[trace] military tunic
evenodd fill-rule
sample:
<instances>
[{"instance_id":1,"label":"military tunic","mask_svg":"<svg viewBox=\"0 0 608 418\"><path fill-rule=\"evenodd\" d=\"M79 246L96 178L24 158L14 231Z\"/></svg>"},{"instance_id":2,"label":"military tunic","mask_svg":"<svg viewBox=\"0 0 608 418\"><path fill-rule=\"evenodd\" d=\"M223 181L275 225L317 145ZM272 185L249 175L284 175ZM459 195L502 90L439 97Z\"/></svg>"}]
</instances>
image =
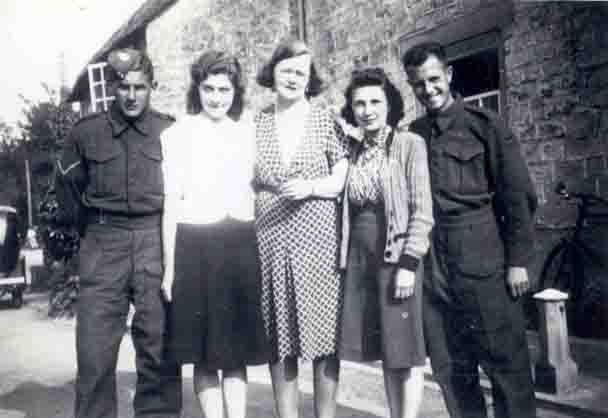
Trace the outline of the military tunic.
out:
<instances>
[{"instance_id":1,"label":"military tunic","mask_svg":"<svg viewBox=\"0 0 608 418\"><path fill-rule=\"evenodd\" d=\"M159 135L174 122L172 118L149 109L133 122L126 121L116 106L112 107L107 113L90 115L78 122L69 134L63 154L58 164L57 197L72 221L81 225L83 233L80 252L80 289L77 310L76 346L78 360L75 411L76 418L116 417L115 369L120 342L125 331L126 319L130 303L136 308L130 332L135 346L138 377L134 402L135 417L178 417L181 409L181 390L178 366L167 355L166 309L160 293L162 275L162 254L160 220L163 203L162 155Z\"/></svg>"},{"instance_id":2,"label":"military tunic","mask_svg":"<svg viewBox=\"0 0 608 418\"><path fill-rule=\"evenodd\" d=\"M478 365L481 365L492 381L494 394L494 407L497 417L534 417L534 398L521 302L510 297L505 280L508 267L526 267L533 252L532 218L536 205L535 192L517 141L511 132L494 113L465 103L458 98L448 109L435 116L427 115L413 122L410 129L424 137L427 142L435 222L430 250L425 260L424 323L428 349L434 374L442 388L451 417L487 417L486 409L479 383Z\"/></svg>"}]
</instances>

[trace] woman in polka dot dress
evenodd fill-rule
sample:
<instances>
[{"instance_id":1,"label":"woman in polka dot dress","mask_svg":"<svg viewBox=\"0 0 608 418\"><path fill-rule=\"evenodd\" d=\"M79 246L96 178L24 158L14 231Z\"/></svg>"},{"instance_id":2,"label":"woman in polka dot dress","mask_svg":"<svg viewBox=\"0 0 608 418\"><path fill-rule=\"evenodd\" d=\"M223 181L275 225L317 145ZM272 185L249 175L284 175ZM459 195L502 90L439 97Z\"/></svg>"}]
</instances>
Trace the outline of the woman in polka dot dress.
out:
<instances>
[{"instance_id":1,"label":"woman in polka dot dress","mask_svg":"<svg viewBox=\"0 0 608 418\"><path fill-rule=\"evenodd\" d=\"M256 116L256 160L254 172L256 230L262 271L262 308L266 331L273 349L270 367L279 418L297 417L298 381L298 359L313 360L316 417L333 417L335 413L335 396L338 382L339 364L336 355L342 296L342 290L338 267L337 212L337 197L342 192L347 170L347 146L330 113L320 105L310 103L308 99L321 93L322 83L313 65L308 47L300 41L283 41L258 76L258 84L276 91L276 102Z\"/></svg>"}]
</instances>

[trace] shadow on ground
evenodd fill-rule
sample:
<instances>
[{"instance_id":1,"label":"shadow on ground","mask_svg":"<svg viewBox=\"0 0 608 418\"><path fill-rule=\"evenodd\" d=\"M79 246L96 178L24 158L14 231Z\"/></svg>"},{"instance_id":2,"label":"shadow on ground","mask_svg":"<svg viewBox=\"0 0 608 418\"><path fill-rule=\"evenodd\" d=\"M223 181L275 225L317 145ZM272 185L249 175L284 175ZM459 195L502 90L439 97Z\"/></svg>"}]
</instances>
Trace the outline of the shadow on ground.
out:
<instances>
[{"instance_id":1,"label":"shadow on ground","mask_svg":"<svg viewBox=\"0 0 608 418\"><path fill-rule=\"evenodd\" d=\"M19 385L10 392L0 396L0 417L5 418L67 418L72 416L74 395L72 381L60 386L46 386L34 381L30 381ZM273 416L273 396L271 386L263 384L250 382L248 386L248 405L247 418L268 418ZM136 377L134 372L118 372L118 386L119 418L131 418L133 413L131 404ZM202 415L192 393L192 378L184 378L184 402L182 416L190 418L201 417ZM379 417L368 412L355 410L341 405L338 409L337 417L369 418ZM312 396L302 393L301 402L301 418L313 418L312 405Z\"/></svg>"}]
</instances>

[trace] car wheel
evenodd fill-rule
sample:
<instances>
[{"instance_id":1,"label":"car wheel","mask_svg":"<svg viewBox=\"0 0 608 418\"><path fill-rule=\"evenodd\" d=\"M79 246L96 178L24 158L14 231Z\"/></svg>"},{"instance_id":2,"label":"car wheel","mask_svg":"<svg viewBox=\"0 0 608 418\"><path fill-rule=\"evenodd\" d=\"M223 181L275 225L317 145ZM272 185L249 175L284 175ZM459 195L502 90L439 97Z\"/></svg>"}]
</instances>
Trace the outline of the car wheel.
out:
<instances>
[{"instance_id":1,"label":"car wheel","mask_svg":"<svg viewBox=\"0 0 608 418\"><path fill-rule=\"evenodd\" d=\"M14 308L18 309L22 307L23 303L23 295L22 291L17 291L12 294L12 304Z\"/></svg>"}]
</instances>

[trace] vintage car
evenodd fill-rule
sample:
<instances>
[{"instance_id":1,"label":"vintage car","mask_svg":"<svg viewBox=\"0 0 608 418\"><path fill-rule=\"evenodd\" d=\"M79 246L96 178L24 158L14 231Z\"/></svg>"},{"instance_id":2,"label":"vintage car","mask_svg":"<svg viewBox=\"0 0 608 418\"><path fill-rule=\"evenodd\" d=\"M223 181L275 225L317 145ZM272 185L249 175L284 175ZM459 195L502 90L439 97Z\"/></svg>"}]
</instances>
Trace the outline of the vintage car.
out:
<instances>
[{"instance_id":1,"label":"vintage car","mask_svg":"<svg viewBox=\"0 0 608 418\"><path fill-rule=\"evenodd\" d=\"M20 246L17 228L17 212L14 207L6 206L0 206L0 299L5 299L6 295L10 297L14 307L18 308L22 306L23 302L23 293L28 284L24 272L23 261L20 255Z\"/></svg>"}]
</instances>

